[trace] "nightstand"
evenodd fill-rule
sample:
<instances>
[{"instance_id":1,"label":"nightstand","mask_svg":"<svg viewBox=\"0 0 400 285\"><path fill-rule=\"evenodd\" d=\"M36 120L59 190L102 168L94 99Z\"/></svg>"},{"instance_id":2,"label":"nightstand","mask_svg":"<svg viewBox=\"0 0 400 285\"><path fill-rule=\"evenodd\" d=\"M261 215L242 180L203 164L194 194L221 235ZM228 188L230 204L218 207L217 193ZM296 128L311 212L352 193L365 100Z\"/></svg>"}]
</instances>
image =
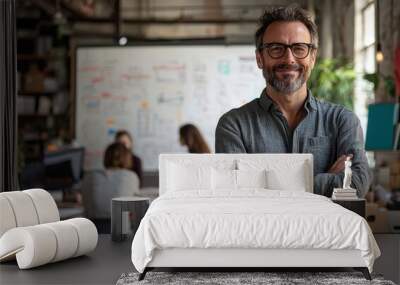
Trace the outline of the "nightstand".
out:
<instances>
[{"instance_id":1,"label":"nightstand","mask_svg":"<svg viewBox=\"0 0 400 285\"><path fill-rule=\"evenodd\" d=\"M344 200L332 199L333 202L338 204L345 208L354 212L365 218L365 211L366 205L366 201L367 200L358 198L356 199L348 200Z\"/></svg>"}]
</instances>

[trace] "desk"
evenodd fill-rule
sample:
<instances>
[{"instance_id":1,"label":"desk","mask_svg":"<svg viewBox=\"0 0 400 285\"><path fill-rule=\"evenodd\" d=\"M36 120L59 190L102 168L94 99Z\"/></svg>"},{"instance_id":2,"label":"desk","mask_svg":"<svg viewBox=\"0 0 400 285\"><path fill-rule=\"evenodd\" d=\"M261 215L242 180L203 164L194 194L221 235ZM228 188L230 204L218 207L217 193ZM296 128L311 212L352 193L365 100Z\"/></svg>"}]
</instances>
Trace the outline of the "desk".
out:
<instances>
[{"instance_id":1,"label":"desk","mask_svg":"<svg viewBox=\"0 0 400 285\"><path fill-rule=\"evenodd\" d=\"M131 272L135 270L131 261L130 252L131 254L131 239L124 242L111 242L111 235L99 235L99 240L96 249L88 255L79 257L26 270L19 270L16 261L4 263L0 263L0 282L2 285L31 284L115 284L122 273Z\"/></svg>"}]
</instances>

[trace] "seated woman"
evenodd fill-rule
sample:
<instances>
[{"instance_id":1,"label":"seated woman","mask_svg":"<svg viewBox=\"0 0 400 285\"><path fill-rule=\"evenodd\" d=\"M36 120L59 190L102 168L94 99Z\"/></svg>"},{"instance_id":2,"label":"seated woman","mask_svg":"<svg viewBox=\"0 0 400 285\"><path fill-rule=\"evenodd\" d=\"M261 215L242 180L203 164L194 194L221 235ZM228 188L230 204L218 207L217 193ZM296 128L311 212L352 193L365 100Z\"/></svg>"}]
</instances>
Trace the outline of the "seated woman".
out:
<instances>
[{"instance_id":1,"label":"seated woman","mask_svg":"<svg viewBox=\"0 0 400 285\"><path fill-rule=\"evenodd\" d=\"M112 198L126 196L133 196L139 193L139 180L136 174L130 170L132 163L132 158L131 153L122 143L113 143L107 147L104 157L104 164L105 170L100 170L90 171L85 174L82 187L83 200L86 216L94 221L100 232L110 233L111 202Z\"/></svg>"},{"instance_id":2,"label":"seated woman","mask_svg":"<svg viewBox=\"0 0 400 285\"><path fill-rule=\"evenodd\" d=\"M127 149L131 151L132 161L132 165L130 169L138 175L140 186L141 188L143 185L143 179L142 164L141 160L138 156L133 153L133 141L131 136L128 131L124 130L120 130L116 133L115 138L115 142L118 142L124 144Z\"/></svg>"},{"instance_id":3,"label":"seated woman","mask_svg":"<svg viewBox=\"0 0 400 285\"><path fill-rule=\"evenodd\" d=\"M189 153L211 153L211 152L206 142L197 127L192 124L186 124L182 126L181 126L179 131L180 141L181 145L187 146L188 148Z\"/></svg>"}]
</instances>

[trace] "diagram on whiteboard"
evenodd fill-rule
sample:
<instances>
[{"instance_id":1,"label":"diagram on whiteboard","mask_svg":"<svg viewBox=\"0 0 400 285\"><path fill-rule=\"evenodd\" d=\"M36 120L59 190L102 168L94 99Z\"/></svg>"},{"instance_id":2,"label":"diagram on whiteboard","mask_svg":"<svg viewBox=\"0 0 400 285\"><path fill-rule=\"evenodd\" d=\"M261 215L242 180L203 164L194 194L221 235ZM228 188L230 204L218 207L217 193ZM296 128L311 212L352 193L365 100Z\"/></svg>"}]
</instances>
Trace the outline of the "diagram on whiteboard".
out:
<instances>
[{"instance_id":1,"label":"diagram on whiteboard","mask_svg":"<svg viewBox=\"0 0 400 285\"><path fill-rule=\"evenodd\" d=\"M76 141L86 148L85 170L102 169L103 153L108 144L112 143L116 130L125 129L132 134L134 142L134 152L142 159L144 171L154 171L158 169L158 156L162 153L178 153L186 151L179 143L178 129L182 124L192 123L199 127L211 149L214 149L215 128L221 115L231 109L236 108L258 97L265 85L262 72L257 68L253 45L218 46L214 45L200 46L149 46L127 47L81 47L77 49L76 100Z\"/></svg>"}]
</instances>

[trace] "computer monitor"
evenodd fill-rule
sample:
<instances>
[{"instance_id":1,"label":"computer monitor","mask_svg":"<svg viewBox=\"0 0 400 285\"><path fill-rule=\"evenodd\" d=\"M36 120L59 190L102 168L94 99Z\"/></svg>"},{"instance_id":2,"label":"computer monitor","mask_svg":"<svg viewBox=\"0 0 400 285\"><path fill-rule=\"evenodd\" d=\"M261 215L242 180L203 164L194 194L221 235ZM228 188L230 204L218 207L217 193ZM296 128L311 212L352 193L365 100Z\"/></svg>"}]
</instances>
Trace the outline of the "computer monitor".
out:
<instances>
[{"instance_id":1,"label":"computer monitor","mask_svg":"<svg viewBox=\"0 0 400 285\"><path fill-rule=\"evenodd\" d=\"M58 151L45 153L44 155L43 162L45 170L45 186L47 190L66 190L70 189L73 185L77 183L81 180L83 173L83 162L85 149L82 147L78 148L71 148L65 149Z\"/></svg>"}]
</instances>

